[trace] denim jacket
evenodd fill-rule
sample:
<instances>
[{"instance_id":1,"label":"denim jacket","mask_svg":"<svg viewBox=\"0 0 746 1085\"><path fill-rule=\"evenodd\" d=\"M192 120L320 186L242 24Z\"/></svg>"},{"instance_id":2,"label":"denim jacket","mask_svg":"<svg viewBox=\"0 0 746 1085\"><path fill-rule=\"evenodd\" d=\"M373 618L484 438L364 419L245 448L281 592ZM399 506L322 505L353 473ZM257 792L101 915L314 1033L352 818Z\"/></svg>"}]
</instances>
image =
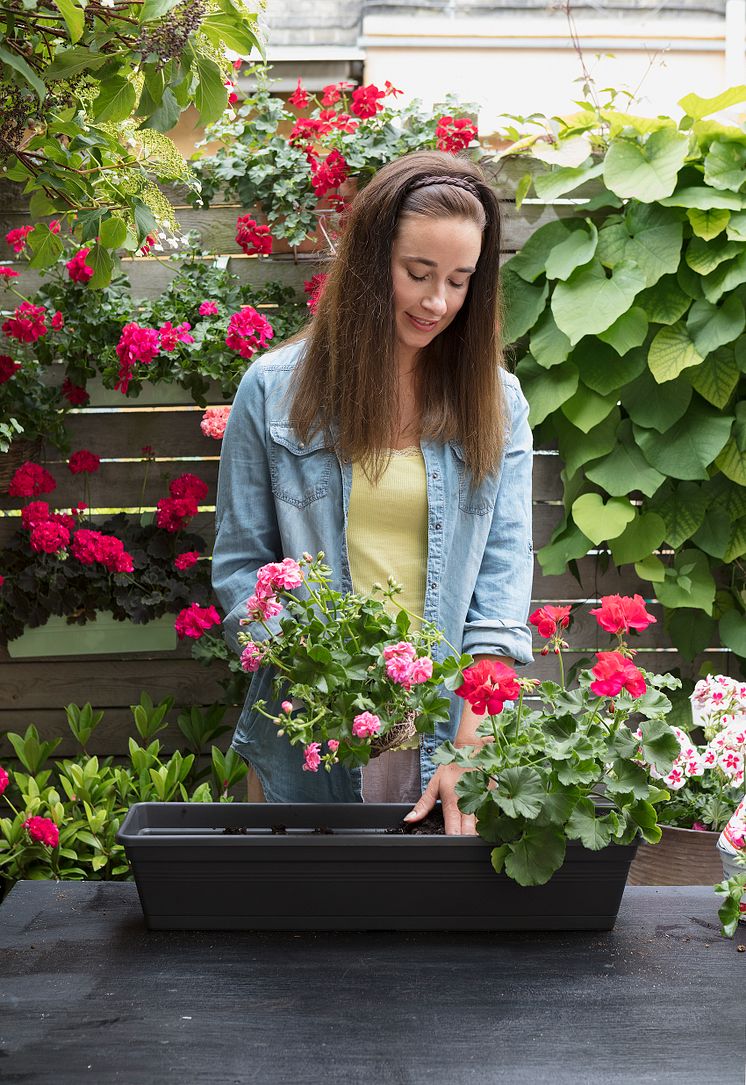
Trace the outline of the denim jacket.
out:
<instances>
[{"instance_id":1,"label":"denim jacket","mask_svg":"<svg viewBox=\"0 0 746 1085\"><path fill-rule=\"evenodd\" d=\"M352 465L341 461L320 432L303 444L289 423L286 393L304 343L286 344L253 363L240 382L223 440L216 510L216 537L212 565L213 587L226 613L224 630L227 641L238 652L239 619L246 617L245 602L254 590L257 570L266 563L322 550L333 573L333 588L342 592L353 590L345 537L352 480ZM459 443L420 442L427 472L428 552L424 617L435 623L454 646L471 654L505 655L520 663L532 662L530 631L526 623L532 584L531 506L532 439L527 420L528 406L515 377L505 372L511 427L501 468L478 486L473 486ZM281 713L271 687L272 670L264 667L254 674L231 746L254 767L268 802L361 801L361 771L341 766L316 773L302 772L303 748L278 735L276 724L252 708L255 700L264 699L270 712ZM436 735L424 735L421 747L421 773L423 789L435 773L431 756L437 745L455 736L464 702L452 694L449 722L439 725ZM260 640L263 630L254 624L251 636ZM442 659L450 650L442 643L436 654Z\"/></svg>"}]
</instances>

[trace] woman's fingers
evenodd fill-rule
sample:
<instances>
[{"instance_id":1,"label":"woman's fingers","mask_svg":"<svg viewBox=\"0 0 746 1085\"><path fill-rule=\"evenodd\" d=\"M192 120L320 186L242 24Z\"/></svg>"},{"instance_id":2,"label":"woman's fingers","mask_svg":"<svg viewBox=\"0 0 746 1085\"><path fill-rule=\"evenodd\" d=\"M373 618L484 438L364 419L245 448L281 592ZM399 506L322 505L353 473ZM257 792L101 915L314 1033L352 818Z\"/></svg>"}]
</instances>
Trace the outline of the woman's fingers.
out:
<instances>
[{"instance_id":1,"label":"woman's fingers","mask_svg":"<svg viewBox=\"0 0 746 1085\"><path fill-rule=\"evenodd\" d=\"M420 820L428 814L434 807L437 800L437 783L434 789L435 777L434 777L412 809L402 820L409 822L415 822Z\"/></svg>"}]
</instances>

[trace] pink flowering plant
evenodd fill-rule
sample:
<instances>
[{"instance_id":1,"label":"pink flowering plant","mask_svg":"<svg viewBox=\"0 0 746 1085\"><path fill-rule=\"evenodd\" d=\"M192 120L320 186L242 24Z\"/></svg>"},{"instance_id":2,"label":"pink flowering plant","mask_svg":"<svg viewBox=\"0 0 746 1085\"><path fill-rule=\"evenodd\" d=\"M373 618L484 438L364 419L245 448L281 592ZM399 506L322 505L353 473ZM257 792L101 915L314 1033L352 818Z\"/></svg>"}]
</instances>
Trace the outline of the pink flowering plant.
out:
<instances>
[{"instance_id":1,"label":"pink flowering plant","mask_svg":"<svg viewBox=\"0 0 746 1085\"><path fill-rule=\"evenodd\" d=\"M271 238L283 239L295 247L316 231L321 213L345 211L345 183L351 179L361 187L385 164L413 150L436 149L457 153L479 145L473 106L460 104L450 94L441 107L427 111L418 99L403 105L398 100L403 91L386 81L381 87L371 84L359 86L347 81L332 82L315 95L306 89L300 80L287 102L271 93L267 67L255 66L249 73L257 79L258 89L242 101L234 103L206 133L202 146L220 140L221 146L217 153L197 157L193 165L201 183L200 203L208 207L218 193L237 196L245 207L259 210L265 221L251 217L236 237L243 250L259 254L270 252Z\"/></svg>"},{"instance_id":2,"label":"pink flowering plant","mask_svg":"<svg viewBox=\"0 0 746 1085\"><path fill-rule=\"evenodd\" d=\"M651 674L637 667L627 638L655 621L640 597L608 596L592 612L600 627L617 638L610 650L598 652L593 666L579 672L576 685L569 689L564 678L563 651L569 646L564 638L571 621L571 607L544 605L529 617L545 644L542 653L553 653L558 662L559 682L520 677L514 669L496 660L483 660L448 678L445 683L486 719L478 728L479 744L458 748L447 742L435 753L437 763L461 765L465 770L456 787L461 811L475 815L478 834L493 845L492 865L522 885L544 885L563 862L568 841L576 841L594 851L615 843L629 844L639 835L652 844L661 838L656 808L670 798L664 782L679 754L679 741L666 720L672 705L664 691L681 685L676 677Z\"/></svg>"},{"instance_id":3,"label":"pink flowering plant","mask_svg":"<svg viewBox=\"0 0 746 1085\"><path fill-rule=\"evenodd\" d=\"M449 701L438 688L444 672L444 665L434 660L434 650L444 637L433 624L423 621L419 629L412 628L412 615L396 603L401 588L392 580L369 596L335 591L331 584L331 572L320 553L314 558L305 553L298 561L288 558L259 569L255 591L248 600L244 631L239 632L242 668L251 673L268 666L273 669L277 708L258 701L255 707L274 721L279 733L304 749L304 771L330 770L335 764L364 765L375 753L417 733L433 731L436 723L448 717Z\"/></svg>"},{"instance_id":4,"label":"pink flowering plant","mask_svg":"<svg viewBox=\"0 0 746 1085\"><path fill-rule=\"evenodd\" d=\"M154 514L134 515L122 512L106 519L93 521L89 515L91 479L99 472L99 458L87 449L78 449L69 456L67 468L80 482L81 496L87 498L72 508L58 509L49 501L58 484L53 474L37 463L25 462L12 475L8 490L11 496L24 498L19 528L0 552L0 643L17 638L25 628L42 626L51 615L64 615L69 623L82 624L93 619L98 611L110 611L116 619L143 623L171 612L175 615L192 605L209 607L211 600L209 562L200 559L207 549L203 537L186 530L209 494L206 482L189 472L170 480L167 495L159 499Z\"/></svg>"}]
</instances>

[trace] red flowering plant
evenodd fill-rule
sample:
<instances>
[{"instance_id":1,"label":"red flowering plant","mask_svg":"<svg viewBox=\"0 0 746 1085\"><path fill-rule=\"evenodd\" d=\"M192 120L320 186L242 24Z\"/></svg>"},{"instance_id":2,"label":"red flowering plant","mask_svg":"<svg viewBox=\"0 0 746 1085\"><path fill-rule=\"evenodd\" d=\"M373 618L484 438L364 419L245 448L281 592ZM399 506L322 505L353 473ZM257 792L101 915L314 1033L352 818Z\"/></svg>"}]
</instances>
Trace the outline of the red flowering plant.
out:
<instances>
[{"instance_id":1,"label":"red flowering plant","mask_svg":"<svg viewBox=\"0 0 746 1085\"><path fill-rule=\"evenodd\" d=\"M317 94L310 93L300 81L286 102L271 93L268 67L256 66L250 72L257 80L258 90L228 109L221 119L209 128L199 148L218 140L222 146L217 152L198 156L193 165L202 185L198 201L206 207L219 192L238 198L253 214L241 217L236 240L245 252L269 253L272 236L298 246L316 231L322 216L345 210L345 183L351 180L362 186L385 164L412 150L435 148L456 153L477 145L478 137L473 105L461 105L450 95L442 107L426 111L419 99L403 104L398 101L403 92L386 80L382 88L372 84L357 86L347 80L330 84ZM331 231L340 225L332 220Z\"/></svg>"},{"instance_id":2,"label":"red flowering plant","mask_svg":"<svg viewBox=\"0 0 746 1085\"><path fill-rule=\"evenodd\" d=\"M635 653L626 638L655 621L640 597L606 596L592 612L601 628L617 638L610 650L596 653L595 665L579 672L575 688L565 686L562 652L569 646L564 638L571 621L571 607L544 605L533 612L529 620L545 643L542 654L552 653L559 662L560 682L519 677L514 669L496 660L484 660L448 675L445 683L486 719L478 729L478 744L458 748L447 742L436 751L435 760L441 764L456 764L466 769L456 787L461 811L476 815L478 834L493 845L492 865L522 885L544 885L563 862L568 842L576 841L591 850L632 842L639 834L651 844L661 839L656 808L670 798L663 781L680 752L679 740L667 721L672 705L663 690L679 687L678 678L651 674L635 666Z\"/></svg>"},{"instance_id":3,"label":"red flowering plant","mask_svg":"<svg viewBox=\"0 0 746 1085\"><path fill-rule=\"evenodd\" d=\"M256 701L255 708L273 720L279 733L303 748L304 771L330 770L336 764L361 765L377 754L430 730L448 715L449 701L438 688L444 669L433 655L444 636L433 624L424 621L415 629L412 619L420 619L396 603L401 587L392 581L369 596L335 591L331 584L331 573L321 554L267 564L259 570L255 591L248 600L244 631L239 632L242 668L250 674L268 666L272 671L275 702Z\"/></svg>"},{"instance_id":4,"label":"red flowering plant","mask_svg":"<svg viewBox=\"0 0 746 1085\"><path fill-rule=\"evenodd\" d=\"M25 628L43 626L51 615L65 616L69 623L83 624L93 619L98 611L110 611L116 619L144 623L170 612L175 615L191 604L199 607L210 603L209 563L200 559L207 547L203 538L186 530L207 496L208 486L196 476L188 473L170 481L168 495L159 500L154 514L136 515L121 513L94 523L88 515L89 500L67 510L54 509L47 499L58 485L51 472L29 461L16 470L9 485L9 495L27 499L21 510L20 527L0 552L0 644L17 638ZM83 449L71 453L67 468L79 479L86 498L90 478L98 472L100 461L94 453Z\"/></svg>"}]
</instances>

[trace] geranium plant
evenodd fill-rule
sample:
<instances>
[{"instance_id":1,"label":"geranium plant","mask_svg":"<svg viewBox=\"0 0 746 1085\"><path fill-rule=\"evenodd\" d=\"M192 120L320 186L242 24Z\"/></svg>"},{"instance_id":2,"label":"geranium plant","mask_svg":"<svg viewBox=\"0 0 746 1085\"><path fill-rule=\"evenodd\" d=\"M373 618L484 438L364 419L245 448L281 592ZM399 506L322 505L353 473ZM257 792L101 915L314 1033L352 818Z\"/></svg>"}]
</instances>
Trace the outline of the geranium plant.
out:
<instances>
[{"instance_id":1,"label":"geranium plant","mask_svg":"<svg viewBox=\"0 0 746 1085\"><path fill-rule=\"evenodd\" d=\"M343 208L339 188L351 177L363 185L383 165L411 151L436 148L456 152L476 144L478 134L471 106L460 104L450 95L440 110L425 110L419 99L400 106L396 100L402 92L387 81L382 89L372 84L358 87L346 81L327 85L318 96L305 91L300 80L294 94L286 102L270 93L266 69L258 66L250 71L258 80L258 89L224 114L218 122L207 130L204 144L219 140L222 145L218 153L198 158L193 165L201 183L200 204L208 206L218 190L237 195L246 208L260 208L268 223L255 223L245 236L256 252L269 252L260 232L267 224L273 237L286 239L293 246L301 244L318 226L319 201L325 201L326 209Z\"/></svg>"},{"instance_id":2,"label":"geranium plant","mask_svg":"<svg viewBox=\"0 0 746 1085\"><path fill-rule=\"evenodd\" d=\"M343 594L331 588L331 572L320 553L315 559L305 553L298 562L290 558L260 568L255 591L248 600L246 623L252 631L239 633L242 667L251 673L265 665L275 668L274 689L283 706L279 715L272 715L262 700L253 706L275 720L279 734L304 747L304 769L313 772L338 764L363 765L372 754L419 732L433 731L436 722L447 719L449 702L437 689L441 678L459 664L446 667L433 659L433 649L444 637L434 625L423 621L419 629L412 629L410 612L395 606L400 587L392 580L375 595Z\"/></svg>"},{"instance_id":3,"label":"geranium plant","mask_svg":"<svg viewBox=\"0 0 746 1085\"><path fill-rule=\"evenodd\" d=\"M37 464L25 463L13 474L9 489L10 495L28 498L21 512L21 525L0 554L0 574L4 578L0 595L0 639L4 642L20 635L26 627L42 626L51 615L64 615L70 623L82 624L94 618L98 610L110 611L116 619L143 623L170 612L175 614L190 604L206 604L211 600L208 562L198 560L207 548L204 539L185 530L207 494L207 485L196 476L188 473L170 481L168 495L158 501L154 517L121 513L95 524L88 517L87 503L80 502L73 510L54 510L46 500L37 500L55 491L56 481L49 471ZM68 465L84 478L98 467L98 457L84 449L72 454Z\"/></svg>"},{"instance_id":4,"label":"geranium plant","mask_svg":"<svg viewBox=\"0 0 746 1085\"><path fill-rule=\"evenodd\" d=\"M612 843L629 844L639 835L652 844L661 838L656 809L670 795L651 775L651 768L659 778L668 774L680 749L676 736L665 720L672 705L663 690L679 687L678 678L650 674L635 667L634 653L625 639L631 630L642 630L653 620L640 597L608 596L593 613L602 628L618 637L612 650L597 653L594 667L579 672L575 688L567 688L563 679L562 656L571 607L543 606L529 618L560 662L560 682L520 678L512 668L498 661L484 660L445 680L486 721L477 729L482 744L458 748L447 742L434 754L438 764L456 764L466 769L456 787L461 811L476 815L477 832L492 845L492 865L523 885L543 885L562 864L568 840L596 851Z\"/></svg>"},{"instance_id":5,"label":"geranium plant","mask_svg":"<svg viewBox=\"0 0 746 1085\"><path fill-rule=\"evenodd\" d=\"M128 744L128 757L124 762L87 754L91 736L104 719L104 711L95 711L90 704L66 706L67 722L80 751L73 757L52 761L51 757L62 738L43 741L33 725L23 735L11 732L7 736L18 767L6 760L0 767L0 893L19 878L79 880L122 880L132 877L123 849L116 841L117 830L132 803L148 801L231 802L230 790L246 775L246 764L230 749L225 755L212 741L231 729L222 723L225 706L216 706L205 711L193 707L178 714L176 723L187 750L164 756L158 734L168 727L173 697L155 704L145 692L132 710L134 728ZM209 756L209 766L204 766L204 755Z\"/></svg>"}]
</instances>

